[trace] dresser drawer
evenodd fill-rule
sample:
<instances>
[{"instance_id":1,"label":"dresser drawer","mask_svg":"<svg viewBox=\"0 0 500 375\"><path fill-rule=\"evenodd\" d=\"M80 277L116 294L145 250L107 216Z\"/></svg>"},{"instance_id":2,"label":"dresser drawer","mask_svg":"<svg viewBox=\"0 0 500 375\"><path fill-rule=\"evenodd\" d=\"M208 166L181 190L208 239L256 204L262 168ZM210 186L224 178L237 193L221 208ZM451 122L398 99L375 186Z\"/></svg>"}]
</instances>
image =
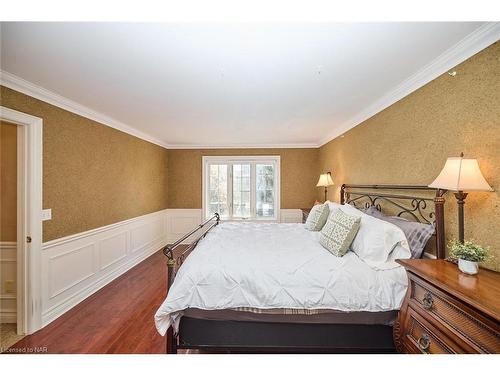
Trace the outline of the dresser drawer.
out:
<instances>
[{"instance_id":1,"label":"dresser drawer","mask_svg":"<svg viewBox=\"0 0 500 375\"><path fill-rule=\"evenodd\" d=\"M472 350L474 351L488 353L496 353L500 352L500 337L498 323L479 315L466 306L449 295L437 289L414 275L410 275L410 299L409 304L412 309L420 312L421 315L431 317L441 324L453 334L457 336L463 343L463 347L468 351Z\"/></svg>"},{"instance_id":2,"label":"dresser drawer","mask_svg":"<svg viewBox=\"0 0 500 375\"><path fill-rule=\"evenodd\" d=\"M463 353L461 348L448 339L439 332L425 319L414 310L409 307L406 317L407 320L405 324L406 328L405 336L406 336L404 341L406 346L407 352L412 353L444 354Z\"/></svg>"}]
</instances>

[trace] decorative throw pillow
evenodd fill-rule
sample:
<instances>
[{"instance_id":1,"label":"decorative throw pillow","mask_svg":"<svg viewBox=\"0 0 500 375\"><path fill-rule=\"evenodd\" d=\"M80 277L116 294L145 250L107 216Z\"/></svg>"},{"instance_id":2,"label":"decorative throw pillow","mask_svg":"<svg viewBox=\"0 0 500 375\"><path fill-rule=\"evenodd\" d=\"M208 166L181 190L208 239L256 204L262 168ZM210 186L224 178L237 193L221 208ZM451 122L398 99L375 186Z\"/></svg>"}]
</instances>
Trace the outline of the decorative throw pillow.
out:
<instances>
[{"instance_id":1,"label":"decorative throw pillow","mask_svg":"<svg viewBox=\"0 0 500 375\"><path fill-rule=\"evenodd\" d=\"M347 252L357 233L360 226L360 218L349 215L343 212L339 209L334 209L320 233L320 244L334 255L340 257L344 256Z\"/></svg>"},{"instance_id":2,"label":"decorative throw pillow","mask_svg":"<svg viewBox=\"0 0 500 375\"><path fill-rule=\"evenodd\" d=\"M320 231L325 224L328 218L329 212L329 208L327 204L321 204L319 205L315 205L311 210L308 216L305 224L305 228L311 231Z\"/></svg>"}]
</instances>

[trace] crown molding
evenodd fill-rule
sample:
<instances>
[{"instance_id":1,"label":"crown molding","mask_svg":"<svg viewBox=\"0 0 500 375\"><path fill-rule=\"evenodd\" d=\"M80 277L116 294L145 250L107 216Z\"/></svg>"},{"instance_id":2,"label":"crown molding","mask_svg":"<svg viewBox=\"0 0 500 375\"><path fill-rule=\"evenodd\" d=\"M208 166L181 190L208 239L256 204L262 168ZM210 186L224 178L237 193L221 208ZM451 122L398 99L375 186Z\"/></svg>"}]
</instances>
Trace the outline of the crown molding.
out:
<instances>
[{"instance_id":1,"label":"crown molding","mask_svg":"<svg viewBox=\"0 0 500 375\"><path fill-rule=\"evenodd\" d=\"M168 149L208 149L263 148L319 148L334 139L398 101L500 39L500 22L488 22L474 31L452 47L447 50L433 61L398 85L347 121L330 132L317 143L261 144L226 144L220 145L198 144L170 144L128 125L39 86L8 72L0 70L0 85L4 86L92 120Z\"/></svg>"},{"instance_id":2,"label":"crown molding","mask_svg":"<svg viewBox=\"0 0 500 375\"><path fill-rule=\"evenodd\" d=\"M342 124L331 132L319 142L318 147L322 146L375 115L436 78L467 59L494 43L500 39L500 22L488 22L471 33L416 73L408 78L390 91L346 122Z\"/></svg>"},{"instance_id":3,"label":"crown molding","mask_svg":"<svg viewBox=\"0 0 500 375\"><path fill-rule=\"evenodd\" d=\"M250 149L271 149L278 148L282 149L303 148L317 148L320 146L316 143L298 143L276 144L242 144L228 143L230 144L218 145L190 144L168 144L168 149L243 149L241 148Z\"/></svg>"},{"instance_id":4,"label":"crown molding","mask_svg":"<svg viewBox=\"0 0 500 375\"><path fill-rule=\"evenodd\" d=\"M123 123L113 118L93 110L74 101L51 91L43 88L6 71L0 69L0 85L4 86L68 111L97 122L104 125L118 130L163 147L167 149L167 144L163 141L139 130L129 125Z\"/></svg>"}]
</instances>

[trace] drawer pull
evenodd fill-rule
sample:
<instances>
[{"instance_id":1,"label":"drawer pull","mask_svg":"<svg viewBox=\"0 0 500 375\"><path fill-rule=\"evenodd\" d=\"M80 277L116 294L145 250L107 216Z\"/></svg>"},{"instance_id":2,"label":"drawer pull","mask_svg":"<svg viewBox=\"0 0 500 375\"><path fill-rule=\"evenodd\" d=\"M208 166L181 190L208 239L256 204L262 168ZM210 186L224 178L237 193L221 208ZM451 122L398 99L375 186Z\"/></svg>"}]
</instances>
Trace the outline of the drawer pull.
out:
<instances>
[{"instance_id":1,"label":"drawer pull","mask_svg":"<svg viewBox=\"0 0 500 375\"><path fill-rule=\"evenodd\" d=\"M429 349L430 345L430 339L428 335L424 333L421 338L419 338L417 342L419 347L422 351L426 351Z\"/></svg>"},{"instance_id":2,"label":"drawer pull","mask_svg":"<svg viewBox=\"0 0 500 375\"><path fill-rule=\"evenodd\" d=\"M432 296L430 292L426 292L422 301L422 304L425 309L429 310L431 309L433 304L433 300Z\"/></svg>"}]
</instances>

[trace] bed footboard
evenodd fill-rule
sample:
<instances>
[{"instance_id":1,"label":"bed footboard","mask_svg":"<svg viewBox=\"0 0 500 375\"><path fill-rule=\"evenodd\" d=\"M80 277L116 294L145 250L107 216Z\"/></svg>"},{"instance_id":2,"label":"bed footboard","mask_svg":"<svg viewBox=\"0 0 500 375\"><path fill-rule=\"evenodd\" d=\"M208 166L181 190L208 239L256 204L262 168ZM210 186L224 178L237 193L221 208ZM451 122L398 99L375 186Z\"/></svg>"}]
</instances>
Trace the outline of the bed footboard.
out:
<instances>
[{"instance_id":1,"label":"bed footboard","mask_svg":"<svg viewBox=\"0 0 500 375\"><path fill-rule=\"evenodd\" d=\"M211 217L175 242L164 247L162 251L167 258L167 295L175 277L176 271L182 264L187 256L196 246L201 239L204 238L209 231L220 223L220 217L218 213L216 213ZM170 327L167 332L166 337L166 350L167 354L175 354L177 351L177 340L174 335L172 327ZM180 255L176 257L173 251L187 239L197 233L199 234L187 247Z\"/></svg>"}]
</instances>

